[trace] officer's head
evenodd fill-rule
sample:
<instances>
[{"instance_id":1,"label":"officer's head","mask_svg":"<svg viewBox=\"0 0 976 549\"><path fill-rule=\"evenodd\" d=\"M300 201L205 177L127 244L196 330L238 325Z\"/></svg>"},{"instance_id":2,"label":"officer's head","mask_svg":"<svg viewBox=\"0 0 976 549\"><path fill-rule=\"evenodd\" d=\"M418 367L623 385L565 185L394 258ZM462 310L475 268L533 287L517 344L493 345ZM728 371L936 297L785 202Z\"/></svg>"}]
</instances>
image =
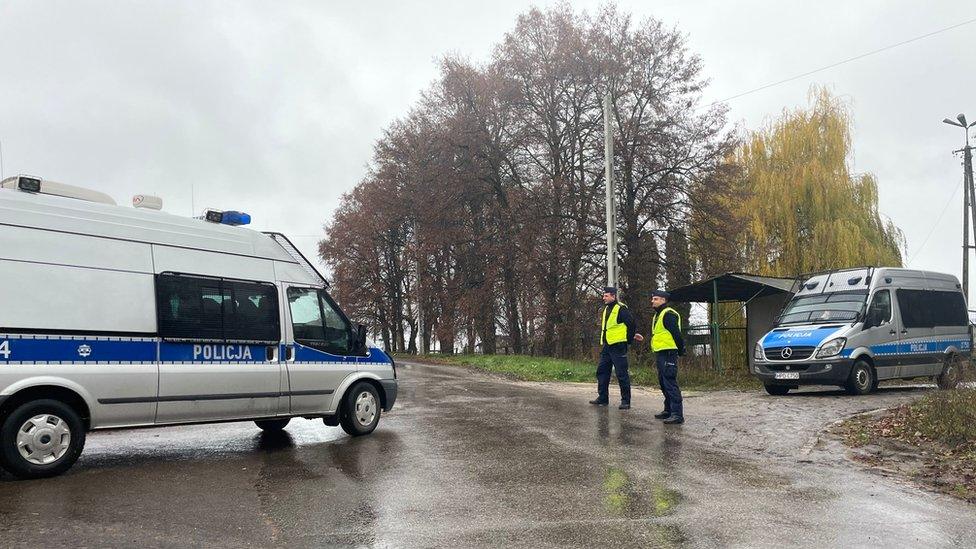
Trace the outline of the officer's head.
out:
<instances>
[{"instance_id":1,"label":"officer's head","mask_svg":"<svg viewBox=\"0 0 976 549\"><path fill-rule=\"evenodd\" d=\"M662 290L654 290L652 293L651 303L654 308L659 308L668 302L670 298L669 292Z\"/></svg>"},{"instance_id":2,"label":"officer's head","mask_svg":"<svg viewBox=\"0 0 976 549\"><path fill-rule=\"evenodd\" d=\"M603 295L603 301L605 304L609 304L617 300L617 291L616 287L611 287L609 286L604 288Z\"/></svg>"}]
</instances>

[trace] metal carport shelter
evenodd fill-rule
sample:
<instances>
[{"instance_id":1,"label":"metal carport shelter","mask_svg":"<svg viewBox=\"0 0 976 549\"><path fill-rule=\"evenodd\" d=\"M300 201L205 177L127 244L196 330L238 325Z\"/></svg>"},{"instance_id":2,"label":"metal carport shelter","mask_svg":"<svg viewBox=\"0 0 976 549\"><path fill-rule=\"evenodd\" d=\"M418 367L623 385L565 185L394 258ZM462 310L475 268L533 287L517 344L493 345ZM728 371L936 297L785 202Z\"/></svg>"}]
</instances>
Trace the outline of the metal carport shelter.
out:
<instances>
[{"instance_id":1,"label":"metal carport shelter","mask_svg":"<svg viewBox=\"0 0 976 549\"><path fill-rule=\"evenodd\" d=\"M774 320L795 292L796 280L791 278L770 277L744 273L727 273L689 285L670 290L672 302L703 303L744 302L746 309L746 347L745 351L750 372L753 365L753 349L759 339L772 328ZM713 305L710 326L713 365L718 369L722 368L721 351L721 324L724 320L719 318L718 307Z\"/></svg>"}]
</instances>

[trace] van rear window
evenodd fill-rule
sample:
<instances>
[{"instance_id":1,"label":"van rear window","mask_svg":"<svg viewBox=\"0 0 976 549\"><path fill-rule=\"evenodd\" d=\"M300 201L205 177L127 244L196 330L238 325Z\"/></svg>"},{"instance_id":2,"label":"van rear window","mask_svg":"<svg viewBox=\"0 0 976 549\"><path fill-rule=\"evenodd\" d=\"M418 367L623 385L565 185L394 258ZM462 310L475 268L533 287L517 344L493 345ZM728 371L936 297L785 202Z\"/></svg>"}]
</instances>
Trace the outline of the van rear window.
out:
<instances>
[{"instance_id":1,"label":"van rear window","mask_svg":"<svg viewBox=\"0 0 976 549\"><path fill-rule=\"evenodd\" d=\"M196 341L271 344L280 342L280 327L277 292L275 284L171 273L163 273L156 276L157 313L159 334L164 339L172 341Z\"/></svg>"}]
</instances>

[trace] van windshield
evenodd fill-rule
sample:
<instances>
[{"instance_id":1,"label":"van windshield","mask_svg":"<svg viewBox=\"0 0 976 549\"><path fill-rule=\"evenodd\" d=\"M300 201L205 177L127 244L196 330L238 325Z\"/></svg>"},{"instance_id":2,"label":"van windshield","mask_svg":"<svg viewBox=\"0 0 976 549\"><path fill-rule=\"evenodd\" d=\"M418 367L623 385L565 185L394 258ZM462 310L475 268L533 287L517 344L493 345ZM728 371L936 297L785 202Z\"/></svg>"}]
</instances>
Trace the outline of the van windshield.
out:
<instances>
[{"instance_id":1,"label":"van windshield","mask_svg":"<svg viewBox=\"0 0 976 549\"><path fill-rule=\"evenodd\" d=\"M777 325L806 324L815 324L854 320L862 309L867 297L867 291L857 291L855 292L842 292L823 294L794 298L787 306L778 319Z\"/></svg>"}]
</instances>

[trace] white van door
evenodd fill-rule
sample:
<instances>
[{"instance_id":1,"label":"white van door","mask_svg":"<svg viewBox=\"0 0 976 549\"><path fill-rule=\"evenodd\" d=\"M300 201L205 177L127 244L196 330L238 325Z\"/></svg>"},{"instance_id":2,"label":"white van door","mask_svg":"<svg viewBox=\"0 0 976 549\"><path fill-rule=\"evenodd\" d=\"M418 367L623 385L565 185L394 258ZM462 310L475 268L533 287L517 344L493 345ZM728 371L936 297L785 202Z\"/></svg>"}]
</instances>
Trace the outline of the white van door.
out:
<instances>
[{"instance_id":1,"label":"white van door","mask_svg":"<svg viewBox=\"0 0 976 549\"><path fill-rule=\"evenodd\" d=\"M899 354L899 377L907 377L933 375L935 368L941 369L940 356L934 338L934 323L931 317L933 308L929 300L930 291L900 288L895 291L901 319Z\"/></svg>"},{"instance_id":2,"label":"white van door","mask_svg":"<svg viewBox=\"0 0 976 549\"><path fill-rule=\"evenodd\" d=\"M157 275L159 331L163 341L160 345L159 386L157 423L168 423L270 417L277 415L279 399L282 392L278 346L281 339L278 292L275 284L170 273Z\"/></svg>"},{"instance_id":3,"label":"white van door","mask_svg":"<svg viewBox=\"0 0 976 549\"><path fill-rule=\"evenodd\" d=\"M357 371L357 357L351 355L354 341L351 324L338 307L325 291L317 288L298 285L291 285L286 290L288 325L286 331L285 357L290 399L290 414L331 412L335 407L336 392L343 381Z\"/></svg>"},{"instance_id":4,"label":"white van door","mask_svg":"<svg viewBox=\"0 0 976 549\"><path fill-rule=\"evenodd\" d=\"M894 314L893 297L890 289L880 289L875 292L870 301L866 314L862 341L871 347L874 357L874 362L878 379L889 379L898 376L899 360L899 344L901 324L899 315Z\"/></svg>"}]
</instances>

